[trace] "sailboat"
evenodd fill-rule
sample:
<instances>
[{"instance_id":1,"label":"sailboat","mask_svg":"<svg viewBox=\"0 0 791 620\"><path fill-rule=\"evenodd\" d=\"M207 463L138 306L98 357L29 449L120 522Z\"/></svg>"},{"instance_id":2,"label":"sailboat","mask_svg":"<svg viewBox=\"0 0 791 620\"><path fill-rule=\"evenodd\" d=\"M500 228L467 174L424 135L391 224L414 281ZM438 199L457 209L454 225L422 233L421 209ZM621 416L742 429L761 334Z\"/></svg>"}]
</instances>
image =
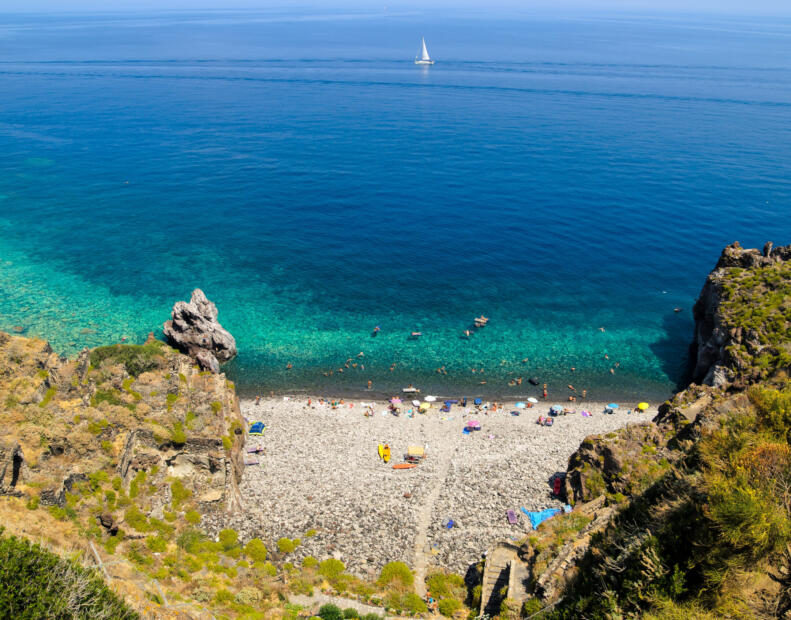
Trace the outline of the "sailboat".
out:
<instances>
[{"instance_id":1,"label":"sailboat","mask_svg":"<svg viewBox=\"0 0 791 620\"><path fill-rule=\"evenodd\" d=\"M419 56L416 57L414 61L416 65L433 65L434 61L429 56L426 46L425 40L423 37L422 42L422 50Z\"/></svg>"}]
</instances>

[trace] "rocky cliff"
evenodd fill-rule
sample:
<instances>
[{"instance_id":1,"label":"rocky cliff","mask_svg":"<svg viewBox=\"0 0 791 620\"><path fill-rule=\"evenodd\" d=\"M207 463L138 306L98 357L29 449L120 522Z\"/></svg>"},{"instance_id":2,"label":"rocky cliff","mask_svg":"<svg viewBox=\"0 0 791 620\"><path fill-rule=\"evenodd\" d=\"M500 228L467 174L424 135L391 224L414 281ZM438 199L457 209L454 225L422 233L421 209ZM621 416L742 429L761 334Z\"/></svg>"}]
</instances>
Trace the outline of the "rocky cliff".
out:
<instances>
[{"instance_id":1,"label":"rocky cliff","mask_svg":"<svg viewBox=\"0 0 791 620\"><path fill-rule=\"evenodd\" d=\"M725 248L715 268L708 277L693 311L695 323L693 382L718 387L734 384L740 388L767 376L778 367L791 363L791 350L786 336L791 315L791 245L776 248L768 242L762 251L742 248L737 242Z\"/></svg>"},{"instance_id":2,"label":"rocky cliff","mask_svg":"<svg viewBox=\"0 0 791 620\"><path fill-rule=\"evenodd\" d=\"M11 494L20 483L40 488L41 502L63 506L70 484L102 470L119 477L125 490L138 472L156 470L147 481L159 490L150 498L155 506L169 503L168 480L179 479L203 510L231 510L241 507L238 486L242 472L243 423L234 391L223 376L199 371L192 361L153 339L143 345L118 345L83 351L76 360L65 360L54 354L46 342L0 333L0 396L4 447L0 448L0 488Z\"/></svg>"},{"instance_id":3,"label":"rocky cliff","mask_svg":"<svg viewBox=\"0 0 791 620\"><path fill-rule=\"evenodd\" d=\"M653 422L586 439L570 459L564 491L575 510L540 527L519 552L528 569L526 614L545 608L542 618L722 618L791 617L791 381L791 246L748 251L735 244L727 247L707 280L695 308L695 382L666 402Z\"/></svg>"}]
</instances>

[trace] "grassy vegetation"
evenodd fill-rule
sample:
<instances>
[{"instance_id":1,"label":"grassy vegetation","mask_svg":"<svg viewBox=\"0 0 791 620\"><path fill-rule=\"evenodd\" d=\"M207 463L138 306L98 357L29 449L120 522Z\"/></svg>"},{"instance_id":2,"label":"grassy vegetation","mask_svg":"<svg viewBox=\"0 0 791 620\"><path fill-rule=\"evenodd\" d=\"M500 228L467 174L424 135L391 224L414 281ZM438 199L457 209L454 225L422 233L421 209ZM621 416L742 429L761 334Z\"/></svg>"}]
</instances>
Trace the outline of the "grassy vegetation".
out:
<instances>
[{"instance_id":1,"label":"grassy vegetation","mask_svg":"<svg viewBox=\"0 0 791 620\"><path fill-rule=\"evenodd\" d=\"M93 367L97 368L107 361L114 364L123 364L130 376L136 377L145 372L157 369L161 366L164 350L168 346L163 343L157 341L143 345L121 344L95 348L90 352L90 362Z\"/></svg>"},{"instance_id":2,"label":"grassy vegetation","mask_svg":"<svg viewBox=\"0 0 791 620\"><path fill-rule=\"evenodd\" d=\"M776 596L791 608L791 600L782 590L790 586L786 572L791 562L791 384L779 388L755 387L749 391L750 405L721 415L716 426L704 434L678 470L671 471L624 509L607 532L596 538L567 599L545 617L561 618L627 616L645 612L655 618L692 617L754 617L765 603L764 582L772 583L768 575L773 573L783 585Z\"/></svg>"},{"instance_id":3,"label":"grassy vegetation","mask_svg":"<svg viewBox=\"0 0 791 620\"><path fill-rule=\"evenodd\" d=\"M732 345L729 352L751 379L765 379L779 369L791 367L791 349L788 345L791 340L791 308L788 301L791 297L791 262L781 262L749 270L730 268L723 280L720 310L727 327L742 330L742 341ZM753 339L758 341L753 344L749 343Z\"/></svg>"},{"instance_id":4,"label":"grassy vegetation","mask_svg":"<svg viewBox=\"0 0 791 620\"><path fill-rule=\"evenodd\" d=\"M113 593L94 572L47 551L38 545L24 539L4 535L0 527L0 617L20 619L46 618L135 619L139 616Z\"/></svg>"}]
</instances>

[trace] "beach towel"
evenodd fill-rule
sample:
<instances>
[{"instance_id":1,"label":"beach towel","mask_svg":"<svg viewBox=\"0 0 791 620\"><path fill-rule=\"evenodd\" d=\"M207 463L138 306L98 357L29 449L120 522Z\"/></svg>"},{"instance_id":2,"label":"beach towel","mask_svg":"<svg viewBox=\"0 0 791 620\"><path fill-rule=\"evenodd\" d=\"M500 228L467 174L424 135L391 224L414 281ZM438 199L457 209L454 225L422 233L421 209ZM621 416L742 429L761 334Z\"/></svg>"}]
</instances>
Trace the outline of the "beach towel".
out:
<instances>
[{"instance_id":1,"label":"beach towel","mask_svg":"<svg viewBox=\"0 0 791 620\"><path fill-rule=\"evenodd\" d=\"M536 512L527 511L523 506L520 510L529 517L529 519L533 528L537 528L539 524L559 513L560 509L552 508Z\"/></svg>"}]
</instances>

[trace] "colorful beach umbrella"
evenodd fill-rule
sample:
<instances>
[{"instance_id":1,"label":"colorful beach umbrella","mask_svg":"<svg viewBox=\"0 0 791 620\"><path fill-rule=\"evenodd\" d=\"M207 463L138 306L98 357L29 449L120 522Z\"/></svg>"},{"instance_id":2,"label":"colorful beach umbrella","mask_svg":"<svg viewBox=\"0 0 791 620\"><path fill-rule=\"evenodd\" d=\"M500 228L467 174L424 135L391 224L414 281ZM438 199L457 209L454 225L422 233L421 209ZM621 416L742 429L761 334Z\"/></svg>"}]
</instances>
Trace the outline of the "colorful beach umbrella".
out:
<instances>
[{"instance_id":1,"label":"colorful beach umbrella","mask_svg":"<svg viewBox=\"0 0 791 620\"><path fill-rule=\"evenodd\" d=\"M422 403L418 400L413 400L412 403L414 406L419 407L421 404Z\"/></svg>"},{"instance_id":2,"label":"colorful beach umbrella","mask_svg":"<svg viewBox=\"0 0 791 620\"><path fill-rule=\"evenodd\" d=\"M616 403L609 403L608 405L607 403L607 408L614 409L620 408L618 407L620 406Z\"/></svg>"},{"instance_id":3,"label":"colorful beach umbrella","mask_svg":"<svg viewBox=\"0 0 791 620\"><path fill-rule=\"evenodd\" d=\"M649 404L645 402L642 402L638 404L637 407L640 411L644 411L649 408Z\"/></svg>"},{"instance_id":4,"label":"colorful beach umbrella","mask_svg":"<svg viewBox=\"0 0 791 620\"><path fill-rule=\"evenodd\" d=\"M526 400L532 404L537 404L538 402L538 400L537 399L533 397L530 397Z\"/></svg>"},{"instance_id":5,"label":"colorful beach umbrella","mask_svg":"<svg viewBox=\"0 0 791 620\"><path fill-rule=\"evenodd\" d=\"M475 398L474 400L474 404L477 405L481 405L482 403L482 399L480 398Z\"/></svg>"},{"instance_id":6,"label":"colorful beach umbrella","mask_svg":"<svg viewBox=\"0 0 791 620\"><path fill-rule=\"evenodd\" d=\"M401 399L397 397L394 397L390 399L390 402L394 405L398 405L402 404L402 400Z\"/></svg>"},{"instance_id":7,"label":"colorful beach umbrella","mask_svg":"<svg viewBox=\"0 0 791 620\"><path fill-rule=\"evenodd\" d=\"M515 402L515 407L518 408L525 408L526 406L524 402L517 402L516 404Z\"/></svg>"},{"instance_id":8,"label":"colorful beach umbrella","mask_svg":"<svg viewBox=\"0 0 791 620\"><path fill-rule=\"evenodd\" d=\"M424 398L424 400L427 402L434 402L438 399L435 396L429 395Z\"/></svg>"}]
</instances>

